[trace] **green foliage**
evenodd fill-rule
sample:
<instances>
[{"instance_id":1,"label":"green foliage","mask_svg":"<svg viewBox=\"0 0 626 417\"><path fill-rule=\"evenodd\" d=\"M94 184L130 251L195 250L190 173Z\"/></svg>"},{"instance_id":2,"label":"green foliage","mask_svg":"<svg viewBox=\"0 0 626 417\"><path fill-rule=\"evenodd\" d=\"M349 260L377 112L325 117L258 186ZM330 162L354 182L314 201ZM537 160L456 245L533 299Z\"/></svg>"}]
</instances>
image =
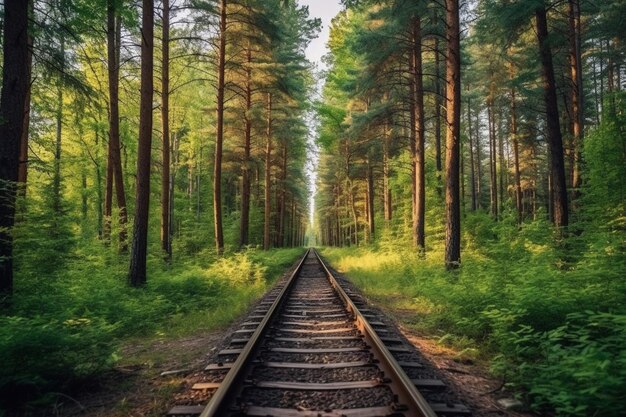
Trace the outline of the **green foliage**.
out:
<instances>
[{"instance_id":1,"label":"green foliage","mask_svg":"<svg viewBox=\"0 0 626 417\"><path fill-rule=\"evenodd\" d=\"M477 349L483 358L492 359L493 371L505 377L507 384L522 393L536 411L554 411L561 416L618 415L626 382L624 362L626 358L626 282L622 279L626 272L626 254L623 232L596 223L586 224L581 234L554 243L554 233L548 222L540 220L526 224L519 231L512 217L496 222L485 213L467 213L464 224L462 268L454 273L447 272L440 262L444 248L438 245L429 248L421 260L404 234L396 237L388 230L374 247L366 248L326 248L323 253L373 299L396 310L410 326L440 338L440 343L452 344L463 351L458 355L474 357Z\"/></svg>"},{"instance_id":2,"label":"green foliage","mask_svg":"<svg viewBox=\"0 0 626 417\"><path fill-rule=\"evenodd\" d=\"M493 311L489 314L495 322L500 322L503 331L497 336L507 348L495 359L494 368L504 374L514 383L528 387L528 396L537 410L554 409L559 416L587 416L591 415L614 416L622 415L621 403L626 380L626 314L598 313L590 311L568 314L565 324L549 331L539 332L526 325L510 326L516 315Z\"/></svg>"},{"instance_id":3,"label":"green foliage","mask_svg":"<svg viewBox=\"0 0 626 417\"><path fill-rule=\"evenodd\" d=\"M584 158L586 166L585 195L588 208L593 210L592 215L613 219L623 226L626 224L626 184L624 180L626 173L626 93L621 92L612 94L605 100L605 110L602 123L585 138L584 151Z\"/></svg>"},{"instance_id":4,"label":"green foliage","mask_svg":"<svg viewBox=\"0 0 626 417\"><path fill-rule=\"evenodd\" d=\"M75 384L98 373L111 366L115 362L114 345L112 337L117 327L100 318L79 317L62 321L56 318L38 316L30 318L16 316L0 317L0 354L3 359L0 369L0 406L35 399L52 390L58 391L67 388L70 383Z\"/></svg>"},{"instance_id":5,"label":"green foliage","mask_svg":"<svg viewBox=\"0 0 626 417\"><path fill-rule=\"evenodd\" d=\"M204 263L181 259L168 266L158 259L149 259L149 279L146 289L130 289L126 282L127 259L96 247L99 243L83 245L62 270L52 269L46 274L41 274L42 268L23 267L17 278L13 305L7 315L0 318L0 357L4 358L0 371L0 398L13 399L14 403L35 400L44 401L49 391L63 391L110 368L118 357L117 347L125 340L136 337L177 337L224 326L246 310L251 302L262 295L277 276L302 253L302 249L287 249L264 252L251 250ZM0 403L0 407L11 405Z\"/></svg>"}]
</instances>

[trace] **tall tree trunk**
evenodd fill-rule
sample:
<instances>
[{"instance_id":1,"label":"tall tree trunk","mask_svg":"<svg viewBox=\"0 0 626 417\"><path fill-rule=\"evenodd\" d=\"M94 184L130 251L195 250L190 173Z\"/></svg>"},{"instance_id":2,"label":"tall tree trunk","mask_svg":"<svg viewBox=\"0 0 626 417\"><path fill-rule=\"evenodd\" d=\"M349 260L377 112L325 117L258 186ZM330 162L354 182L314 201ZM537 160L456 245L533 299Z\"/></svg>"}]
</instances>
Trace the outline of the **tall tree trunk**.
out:
<instances>
[{"instance_id":1,"label":"tall tree trunk","mask_svg":"<svg viewBox=\"0 0 626 417\"><path fill-rule=\"evenodd\" d=\"M28 153L29 147L28 145L30 122L31 93L32 59L33 37L29 32L27 36L28 51L27 62L28 69L27 82L27 93L25 98L23 126L20 143L20 149L18 179L21 187L19 191L23 195L25 195L27 182L28 170ZM34 0L28 0L28 12L31 17L33 14Z\"/></svg>"},{"instance_id":2,"label":"tall tree trunk","mask_svg":"<svg viewBox=\"0 0 626 417\"><path fill-rule=\"evenodd\" d=\"M95 183L96 191L96 197L97 199L96 204L97 218L98 238L103 238L103 212L102 201L103 203L102 194L102 179L101 168L99 163L100 141L100 130L96 123L96 127L94 132L95 138L96 156L94 160L96 181Z\"/></svg>"},{"instance_id":3,"label":"tall tree trunk","mask_svg":"<svg viewBox=\"0 0 626 417\"><path fill-rule=\"evenodd\" d=\"M286 188L287 178L288 156L287 143L282 143L281 168L280 186L278 198L278 226L277 247L283 247L284 245L286 205Z\"/></svg>"},{"instance_id":4,"label":"tall tree trunk","mask_svg":"<svg viewBox=\"0 0 626 417\"><path fill-rule=\"evenodd\" d=\"M490 211L495 220L498 220L498 195L497 174L496 143L495 120L493 97L491 93L487 101L488 120L489 142L489 151L490 173Z\"/></svg>"},{"instance_id":5,"label":"tall tree trunk","mask_svg":"<svg viewBox=\"0 0 626 417\"><path fill-rule=\"evenodd\" d=\"M161 200L161 248L166 254L167 260L171 259L172 254L170 226L170 161L170 137L169 114L169 55L170 7L169 0L162 0L162 60L161 97L162 101L161 106L162 136L162 167Z\"/></svg>"},{"instance_id":6,"label":"tall tree trunk","mask_svg":"<svg viewBox=\"0 0 626 417\"><path fill-rule=\"evenodd\" d=\"M367 166L367 199L368 219L369 235L372 242L373 242L375 235L375 214L374 207L375 195L373 167L370 162L368 157Z\"/></svg>"},{"instance_id":7,"label":"tall tree trunk","mask_svg":"<svg viewBox=\"0 0 626 417\"><path fill-rule=\"evenodd\" d=\"M225 80L226 28L226 10L227 4L226 0L220 0L220 18L219 41L217 93L217 104L216 139L215 156L214 160L213 193L214 222L215 242L218 255L223 254L224 244L222 217L222 198L221 194L222 182L222 160L223 146L224 112Z\"/></svg>"},{"instance_id":8,"label":"tall tree trunk","mask_svg":"<svg viewBox=\"0 0 626 417\"><path fill-rule=\"evenodd\" d=\"M515 183L515 193L516 199L517 219L518 225L521 225L523 218L523 214L521 180L519 158L519 141L517 129L516 93L514 87L511 90L511 133L513 145L514 159Z\"/></svg>"},{"instance_id":9,"label":"tall tree trunk","mask_svg":"<svg viewBox=\"0 0 626 417\"><path fill-rule=\"evenodd\" d=\"M358 215L356 209L356 198L354 194L353 185L351 179L350 181L348 190L349 194L348 198L346 198L346 204L350 203L349 209L353 220L354 234L352 240L355 246L359 246L358 227Z\"/></svg>"},{"instance_id":10,"label":"tall tree trunk","mask_svg":"<svg viewBox=\"0 0 626 417\"><path fill-rule=\"evenodd\" d=\"M447 96L448 104L446 108L447 131L446 140L446 176L445 209L446 213L445 264L448 269L454 269L460 267L460 235L461 231L459 183L460 130L460 39L459 6L458 0L446 0L447 44L446 66Z\"/></svg>"},{"instance_id":11,"label":"tall tree trunk","mask_svg":"<svg viewBox=\"0 0 626 417\"><path fill-rule=\"evenodd\" d=\"M19 167L20 144L24 125L24 111L29 81L28 18L28 2L21 0L4 0L3 51L3 69L2 88L0 96L0 303L3 302L3 296L10 296L13 288L13 239L12 230L15 220L15 212L16 190Z\"/></svg>"},{"instance_id":12,"label":"tall tree trunk","mask_svg":"<svg viewBox=\"0 0 626 417\"><path fill-rule=\"evenodd\" d=\"M476 183L475 168L474 151L473 134L472 127L471 104L471 99L468 97L467 106L468 134L469 142L470 167L471 195L471 210L476 212L477 206Z\"/></svg>"},{"instance_id":13,"label":"tall tree trunk","mask_svg":"<svg viewBox=\"0 0 626 417\"><path fill-rule=\"evenodd\" d=\"M434 99L435 115L435 157L437 176L437 191L440 197L442 194L442 189L441 185L442 175L441 139L441 118L442 100L441 77L441 67L440 44L439 38L435 35L434 40L435 75L434 79L435 85L435 95ZM437 24L438 16L436 7L433 7L435 24Z\"/></svg>"},{"instance_id":14,"label":"tall tree trunk","mask_svg":"<svg viewBox=\"0 0 626 417\"><path fill-rule=\"evenodd\" d=\"M422 52L421 41L422 43L421 23L420 18L415 18L413 22L413 49L415 88L415 122L414 129L416 130L415 139L415 151L413 156L415 179L415 212L413 228L414 232L414 240L419 252L423 253L425 249L425 161L424 153L425 139L423 85Z\"/></svg>"},{"instance_id":15,"label":"tall tree trunk","mask_svg":"<svg viewBox=\"0 0 626 417\"><path fill-rule=\"evenodd\" d=\"M504 209L506 177L505 178L506 170L506 166L504 154L504 140L502 132L502 122L503 118L500 110L498 114L497 134L496 135L497 140L498 156L498 166L499 196L499 205L501 213Z\"/></svg>"},{"instance_id":16,"label":"tall tree trunk","mask_svg":"<svg viewBox=\"0 0 626 417\"><path fill-rule=\"evenodd\" d=\"M416 179L417 175L416 169L415 158L417 143L416 96L417 96L415 81L415 58L414 49L412 46L409 51L408 60L408 80L409 102L409 140L411 164L411 201L412 217L411 217L413 233L413 244L416 245L416 231L415 226L417 222L416 218L417 218L416 204L417 196ZM414 35L411 28L410 35L412 39Z\"/></svg>"},{"instance_id":17,"label":"tall tree trunk","mask_svg":"<svg viewBox=\"0 0 626 417\"><path fill-rule=\"evenodd\" d=\"M553 205L554 217L554 222L557 227L566 227L568 223L568 205L562 139L559 120L555 80L551 49L549 45L547 19L545 5L541 4L536 10L536 27L541 59L544 95L547 123L547 139L549 152L551 184L554 197Z\"/></svg>"},{"instance_id":18,"label":"tall tree trunk","mask_svg":"<svg viewBox=\"0 0 626 417\"><path fill-rule=\"evenodd\" d=\"M265 157L265 174L264 181L265 187L264 218L264 231L263 246L264 250L270 250L270 233L271 211L271 163L272 141L272 98L271 93L267 93L267 128L266 135L267 137Z\"/></svg>"},{"instance_id":19,"label":"tall tree trunk","mask_svg":"<svg viewBox=\"0 0 626 417\"><path fill-rule=\"evenodd\" d=\"M169 228L168 228L170 236L170 247L174 234L174 186L180 160L180 141L179 136L175 130L173 133L172 156L174 160L172 168L170 175L169 188L169 202L170 206L169 211Z\"/></svg>"},{"instance_id":20,"label":"tall tree trunk","mask_svg":"<svg viewBox=\"0 0 626 417\"><path fill-rule=\"evenodd\" d=\"M475 127L475 140L476 162L476 182L477 204L477 209L482 209L482 159L480 135L480 106L475 113L476 120Z\"/></svg>"},{"instance_id":21,"label":"tall tree trunk","mask_svg":"<svg viewBox=\"0 0 626 417\"><path fill-rule=\"evenodd\" d=\"M251 184L250 174L251 156L251 130L252 126L250 113L252 105L252 90L251 86L252 78L252 71L251 67L252 57L252 53L250 44L248 44L247 53L247 60L245 88L245 112L244 121L245 125L244 130L244 154L242 164L242 186L240 231L239 246L242 247L248 245L249 233L250 194Z\"/></svg>"},{"instance_id":22,"label":"tall tree trunk","mask_svg":"<svg viewBox=\"0 0 626 417\"><path fill-rule=\"evenodd\" d=\"M56 126L54 159L53 182L53 205L52 209L55 214L53 221L58 225L59 217L61 210L61 158L62 144L63 122L63 100L64 96L62 76L65 69L65 40L64 35L61 35L60 42L60 49L61 63L60 62L61 73L57 81L57 104L55 120Z\"/></svg>"},{"instance_id":23,"label":"tall tree trunk","mask_svg":"<svg viewBox=\"0 0 626 417\"><path fill-rule=\"evenodd\" d=\"M109 0L107 7L107 50L109 93L109 142L107 164L107 172L105 194L105 239L110 239L113 191L114 187L119 213L120 235L120 247L122 251L127 251L127 212L124 180L121 160L119 120L119 81L121 34L121 21L115 8L115 0Z\"/></svg>"},{"instance_id":24,"label":"tall tree trunk","mask_svg":"<svg viewBox=\"0 0 626 417\"><path fill-rule=\"evenodd\" d=\"M580 7L580 0L569 0L569 11L570 63L570 70L572 85L571 93L572 109L573 149L572 183L573 193L573 198L576 199L579 195L579 191L582 184L581 175L581 153L584 131L583 83L582 78L581 34Z\"/></svg>"},{"instance_id":25,"label":"tall tree trunk","mask_svg":"<svg viewBox=\"0 0 626 417\"><path fill-rule=\"evenodd\" d=\"M391 139L388 125L388 121L386 118L384 126L383 153L383 194L384 216L386 225L389 226L392 219L392 197L389 178L390 176L390 143Z\"/></svg>"},{"instance_id":26,"label":"tall tree trunk","mask_svg":"<svg viewBox=\"0 0 626 417\"><path fill-rule=\"evenodd\" d=\"M129 272L129 281L131 286L140 287L146 283L146 266L149 211L150 183L151 150L153 117L152 111L153 91L153 74L154 4L154 0L143 0L142 23L140 105L140 116L137 161L137 176L135 216L132 247Z\"/></svg>"}]
</instances>

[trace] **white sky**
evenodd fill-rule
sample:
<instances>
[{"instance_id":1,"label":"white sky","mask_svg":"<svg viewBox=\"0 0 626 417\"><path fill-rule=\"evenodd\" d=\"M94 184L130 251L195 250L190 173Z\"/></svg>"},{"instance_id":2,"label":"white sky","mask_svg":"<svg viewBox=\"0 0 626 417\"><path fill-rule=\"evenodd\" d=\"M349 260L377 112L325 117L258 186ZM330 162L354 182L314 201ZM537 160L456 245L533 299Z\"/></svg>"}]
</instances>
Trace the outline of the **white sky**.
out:
<instances>
[{"instance_id":1,"label":"white sky","mask_svg":"<svg viewBox=\"0 0 626 417\"><path fill-rule=\"evenodd\" d=\"M311 17L318 17L322 19L322 28L318 38L313 40L309 45L306 51L307 58L312 62L317 63L319 68L321 68L321 58L327 51L326 46L329 36L329 30L331 19L341 11L342 7L339 0L298 0L298 4L309 6L309 12Z\"/></svg>"},{"instance_id":2,"label":"white sky","mask_svg":"<svg viewBox=\"0 0 626 417\"><path fill-rule=\"evenodd\" d=\"M328 52L326 45L329 38L329 29L332 18L342 10L339 0L298 0L299 5L304 5L309 6L309 13L310 17L317 17L322 19L322 27L318 37L310 42L307 48L306 53L307 59L315 64L318 70L323 70L327 68L321 61L322 56ZM315 151L310 157L308 168L310 179L309 187L310 193L310 223L313 224L314 212L314 207L315 183L317 176L316 170L318 157ZM315 148L314 132L312 131L309 136L309 144L311 148ZM317 97L321 96L321 91L323 83L317 83ZM316 126L314 120L309 120L309 129L315 130Z\"/></svg>"}]
</instances>

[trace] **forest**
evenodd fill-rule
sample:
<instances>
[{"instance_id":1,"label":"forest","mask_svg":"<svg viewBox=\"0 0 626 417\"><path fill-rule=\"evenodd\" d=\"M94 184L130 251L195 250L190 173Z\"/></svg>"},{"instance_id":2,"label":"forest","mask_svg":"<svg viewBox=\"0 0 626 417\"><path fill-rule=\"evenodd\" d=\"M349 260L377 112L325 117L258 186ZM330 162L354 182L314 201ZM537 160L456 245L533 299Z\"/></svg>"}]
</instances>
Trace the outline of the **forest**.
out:
<instances>
[{"instance_id":1,"label":"forest","mask_svg":"<svg viewBox=\"0 0 626 417\"><path fill-rule=\"evenodd\" d=\"M309 246L314 246L361 290L404 325L457 352L458 360L484 367L530 410L543 416L620 416L626 383L626 41L622 25L626 20L625 0L341 0L342 11L333 18L323 63L311 62L305 50L320 33L323 22L298 0L4 0L1 10L0 207L0 415L44 415L63 398L82 391L109 372L133 361L125 348L141 341L169 341L226 328L260 298Z\"/></svg>"}]
</instances>

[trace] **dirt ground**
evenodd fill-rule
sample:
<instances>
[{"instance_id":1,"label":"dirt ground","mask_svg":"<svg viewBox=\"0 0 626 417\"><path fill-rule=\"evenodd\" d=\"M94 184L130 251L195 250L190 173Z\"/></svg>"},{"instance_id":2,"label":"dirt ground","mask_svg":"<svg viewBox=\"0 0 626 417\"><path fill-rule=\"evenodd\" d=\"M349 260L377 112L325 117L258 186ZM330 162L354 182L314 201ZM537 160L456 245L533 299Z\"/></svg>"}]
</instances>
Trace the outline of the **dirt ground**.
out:
<instances>
[{"instance_id":1,"label":"dirt ground","mask_svg":"<svg viewBox=\"0 0 626 417\"><path fill-rule=\"evenodd\" d=\"M496 416L519 417L531 417L537 415L526 412L515 411L511 409L507 409L497 400L513 400L510 394L503 390L503 381L496 379L490 375L484 365L480 365L473 363L464 363L458 359L458 351L444 347L432 340L422 337L409 329L399 325L400 330L409 341L420 350L427 359L442 373L446 380L454 385L454 390L458 392L461 399L474 412L474 417L492 417Z\"/></svg>"}]
</instances>

